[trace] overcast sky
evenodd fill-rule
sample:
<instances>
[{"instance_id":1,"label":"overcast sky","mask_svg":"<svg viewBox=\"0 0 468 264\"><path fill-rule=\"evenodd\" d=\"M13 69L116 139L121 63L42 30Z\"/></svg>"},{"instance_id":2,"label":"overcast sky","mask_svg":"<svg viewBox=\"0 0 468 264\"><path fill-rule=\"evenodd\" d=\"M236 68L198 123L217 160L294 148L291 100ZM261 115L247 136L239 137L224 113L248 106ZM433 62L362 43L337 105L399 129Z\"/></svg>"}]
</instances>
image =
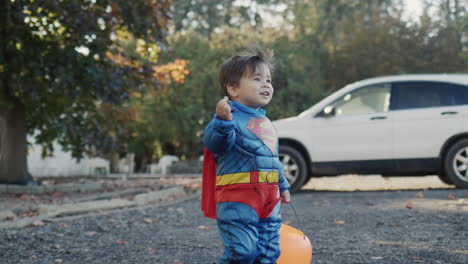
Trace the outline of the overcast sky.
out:
<instances>
[{"instance_id":1,"label":"overcast sky","mask_svg":"<svg viewBox=\"0 0 468 264\"><path fill-rule=\"evenodd\" d=\"M421 14L422 10L422 4L421 0L405 0L406 4L405 5L406 14L405 15L409 17L407 18L411 18L418 19Z\"/></svg>"},{"instance_id":2,"label":"overcast sky","mask_svg":"<svg viewBox=\"0 0 468 264\"><path fill-rule=\"evenodd\" d=\"M405 9L404 18L417 22L422 12L422 0L404 0L405 4ZM282 19L281 16L272 16L267 13L263 13L262 16L265 20L264 21L264 25L270 27L274 27L281 23ZM236 0L234 3L235 5L248 6L251 8L260 8L254 3L252 7L252 2L248 0ZM286 6L280 4L278 8L281 10L287 7ZM261 12L263 10L258 10Z\"/></svg>"}]
</instances>

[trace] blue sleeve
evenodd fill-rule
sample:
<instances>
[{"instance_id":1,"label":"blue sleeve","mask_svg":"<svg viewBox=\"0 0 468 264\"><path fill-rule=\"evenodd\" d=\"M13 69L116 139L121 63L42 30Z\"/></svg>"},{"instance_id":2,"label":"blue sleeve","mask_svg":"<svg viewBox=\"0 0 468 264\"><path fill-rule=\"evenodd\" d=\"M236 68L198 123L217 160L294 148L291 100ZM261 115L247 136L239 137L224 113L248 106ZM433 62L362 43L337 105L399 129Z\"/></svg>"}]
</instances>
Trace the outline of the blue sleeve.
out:
<instances>
[{"instance_id":1,"label":"blue sleeve","mask_svg":"<svg viewBox=\"0 0 468 264\"><path fill-rule=\"evenodd\" d=\"M287 190L290 190L290 185L285 176L284 175L283 169L281 163L282 162L278 162L279 165L277 169L279 173L279 183L280 194ZM277 144L277 148L279 148L279 144Z\"/></svg>"},{"instance_id":2,"label":"blue sleeve","mask_svg":"<svg viewBox=\"0 0 468 264\"><path fill-rule=\"evenodd\" d=\"M220 155L232 148L235 142L236 135L235 134L235 122L232 120L228 121L220 119L215 113L213 121L212 119L205 129L204 134L203 140L204 146L208 148L212 152L218 155Z\"/></svg>"},{"instance_id":3,"label":"blue sleeve","mask_svg":"<svg viewBox=\"0 0 468 264\"><path fill-rule=\"evenodd\" d=\"M280 168L279 173L279 184L280 194L287 190L290 190L290 186L282 170L282 168Z\"/></svg>"}]
</instances>

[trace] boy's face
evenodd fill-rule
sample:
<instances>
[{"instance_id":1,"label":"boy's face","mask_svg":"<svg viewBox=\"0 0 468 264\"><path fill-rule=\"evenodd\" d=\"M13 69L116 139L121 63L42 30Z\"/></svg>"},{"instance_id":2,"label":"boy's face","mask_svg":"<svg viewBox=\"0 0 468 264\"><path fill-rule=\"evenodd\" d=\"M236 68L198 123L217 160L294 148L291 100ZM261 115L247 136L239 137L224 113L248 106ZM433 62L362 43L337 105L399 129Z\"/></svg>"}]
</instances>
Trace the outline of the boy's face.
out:
<instances>
[{"instance_id":1,"label":"boy's face","mask_svg":"<svg viewBox=\"0 0 468 264\"><path fill-rule=\"evenodd\" d=\"M227 89L229 94L232 99L244 105L252 108L257 109L266 105L271 101L273 94L274 90L271 81L271 74L267 64L261 63L253 73L251 69L247 69L237 85L228 85Z\"/></svg>"}]
</instances>

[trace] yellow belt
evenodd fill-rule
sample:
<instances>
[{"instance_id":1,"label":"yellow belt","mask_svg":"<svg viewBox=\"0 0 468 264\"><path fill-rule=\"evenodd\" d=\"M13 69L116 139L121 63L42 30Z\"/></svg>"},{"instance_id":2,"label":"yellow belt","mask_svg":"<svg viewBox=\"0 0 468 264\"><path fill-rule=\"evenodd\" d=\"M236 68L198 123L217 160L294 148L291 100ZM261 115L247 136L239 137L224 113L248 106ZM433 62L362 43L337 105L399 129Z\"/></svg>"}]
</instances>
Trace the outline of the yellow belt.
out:
<instances>
[{"instance_id":1,"label":"yellow belt","mask_svg":"<svg viewBox=\"0 0 468 264\"><path fill-rule=\"evenodd\" d=\"M217 176L216 186L221 186L233 184L252 183L277 183L279 175L277 171L253 171L249 172L244 172L228 174L221 175Z\"/></svg>"}]
</instances>

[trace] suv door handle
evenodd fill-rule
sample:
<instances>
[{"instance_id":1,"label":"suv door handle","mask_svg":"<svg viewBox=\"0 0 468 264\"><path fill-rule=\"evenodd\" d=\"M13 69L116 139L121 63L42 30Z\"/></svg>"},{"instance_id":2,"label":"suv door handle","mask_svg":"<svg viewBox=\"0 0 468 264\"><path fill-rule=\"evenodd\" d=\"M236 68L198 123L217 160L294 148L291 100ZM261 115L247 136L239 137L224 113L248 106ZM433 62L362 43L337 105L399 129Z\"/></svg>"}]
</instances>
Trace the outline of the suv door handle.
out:
<instances>
[{"instance_id":1,"label":"suv door handle","mask_svg":"<svg viewBox=\"0 0 468 264\"><path fill-rule=\"evenodd\" d=\"M377 116L375 117L371 117L370 120L380 120L387 119L387 117L385 116Z\"/></svg>"},{"instance_id":2,"label":"suv door handle","mask_svg":"<svg viewBox=\"0 0 468 264\"><path fill-rule=\"evenodd\" d=\"M442 112L441 115L454 115L459 113L455 111L448 111L446 112Z\"/></svg>"}]
</instances>

